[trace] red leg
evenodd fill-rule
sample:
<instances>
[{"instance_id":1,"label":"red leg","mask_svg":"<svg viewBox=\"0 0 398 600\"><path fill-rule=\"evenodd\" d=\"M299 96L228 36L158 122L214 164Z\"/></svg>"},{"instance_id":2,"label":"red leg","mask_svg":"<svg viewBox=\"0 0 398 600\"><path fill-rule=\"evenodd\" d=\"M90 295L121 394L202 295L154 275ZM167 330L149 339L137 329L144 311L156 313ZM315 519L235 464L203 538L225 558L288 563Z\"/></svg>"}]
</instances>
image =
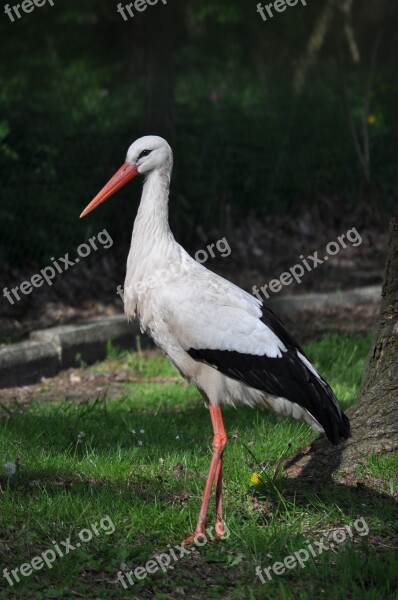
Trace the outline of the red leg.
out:
<instances>
[{"instance_id":1,"label":"red leg","mask_svg":"<svg viewBox=\"0 0 398 600\"><path fill-rule=\"evenodd\" d=\"M216 496L216 516L215 527L217 536L222 538L224 534L222 499L222 482L223 460L223 453L227 440L227 435L224 428L221 410L221 407L214 407L213 412L211 412L213 427L214 431L220 430L223 443L215 476Z\"/></svg>"},{"instance_id":2,"label":"red leg","mask_svg":"<svg viewBox=\"0 0 398 600\"><path fill-rule=\"evenodd\" d=\"M221 455L215 479L216 489L216 519L215 526L217 537L221 538L224 537L223 513L222 504L222 480L223 458L223 453Z\"/></svg>"},{"instance_id":3,"label":"red leg","mask_svg":"<svg viewBox=\"0 0 398 600\"><path fill-rule=\"evenodd\" d=\"M222 457L223 451L227 442L227 436L224 428L220 406L210 406L209 409L212 422L214 435L213 440L213 453L205 488L203 495L201 508L194 536L185 541L187 543L191 542L195 536L205 535L205 531L206 519L210 495L213 482L214 480L216 484L216 507L217 513L216 530L219 536L222 538L223 528L220 522L222 519Z\"/></svg>"}]
</instances>

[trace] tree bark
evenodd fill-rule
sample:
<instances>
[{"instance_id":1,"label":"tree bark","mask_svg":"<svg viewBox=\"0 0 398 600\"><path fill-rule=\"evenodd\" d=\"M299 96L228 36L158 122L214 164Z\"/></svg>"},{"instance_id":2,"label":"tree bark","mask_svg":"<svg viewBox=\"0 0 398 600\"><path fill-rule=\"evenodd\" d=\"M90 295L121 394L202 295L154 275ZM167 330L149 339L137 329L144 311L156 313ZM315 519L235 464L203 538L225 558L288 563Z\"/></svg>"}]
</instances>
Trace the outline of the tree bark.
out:
<instances>
[{"instance_id":1,"label":"tree bark","mask_svg":"<svg viewBox=\"0 0 398 600\"><path fill-rule=\"evenodd\" d=\"M398 450L398 217L394 217L390 226L390 238L387 257L382 295L382 300L379 320L356 403L349 412L354 434L352 440L343 453L345 463L353 461L358 462L359 459L372 453L383 453Z\"/></svg>"},{"instance_id":2,"label":"tree bark","mask_svg":"<svg viewBox=\"0 0 398 600\"><path fill-rule=\"evenodd\" d=\"M330 477L338 470L347 471L365 462L371 454L390 453L398 450L398 217L393 217L390 226L390 236L385 271L380 315L356 403L346 412L351 421L352 435L350 439L336 447L332 447L324 436L316 440L310 447L298 453L286 463L285 467L288 473L301 477L319 475Z\"/></svg>"}]
</instances>

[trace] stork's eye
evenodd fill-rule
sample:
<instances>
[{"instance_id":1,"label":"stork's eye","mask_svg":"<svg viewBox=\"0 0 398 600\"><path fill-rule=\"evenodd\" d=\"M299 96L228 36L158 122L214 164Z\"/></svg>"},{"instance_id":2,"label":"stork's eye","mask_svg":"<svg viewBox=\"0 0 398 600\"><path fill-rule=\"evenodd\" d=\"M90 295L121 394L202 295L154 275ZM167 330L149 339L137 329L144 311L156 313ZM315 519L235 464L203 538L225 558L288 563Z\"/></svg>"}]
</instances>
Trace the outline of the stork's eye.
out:
<instances>
[{"instance_id":1,"label":"stork's eye","mask_svg":"<svg viewBox=\"0 0 398 600\"><path fill-rule=\"evenodd\" d=\"M143 150L139 155L137 161L144 157L148 156L152 151L153 150Z\"/></svg>"}]
</instances>

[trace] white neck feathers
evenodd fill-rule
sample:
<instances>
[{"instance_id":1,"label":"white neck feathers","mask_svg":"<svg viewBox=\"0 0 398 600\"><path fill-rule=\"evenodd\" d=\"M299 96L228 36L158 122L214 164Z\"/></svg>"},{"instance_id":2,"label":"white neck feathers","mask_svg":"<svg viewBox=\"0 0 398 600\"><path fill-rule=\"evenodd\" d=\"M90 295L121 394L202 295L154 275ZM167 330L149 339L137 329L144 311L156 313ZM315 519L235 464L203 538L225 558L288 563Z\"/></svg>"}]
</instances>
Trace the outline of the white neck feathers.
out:
<instances>
[{"instance_id":1,"label":"white neck feathers","mask_svg":"<svg viewBox=\"0 0 398 600\"><path fill-rule=\"evenodd\" d=\"M137 303L145 301L145 293L141 292L150 277L154 275L160 269L168 269L178 258L178 246L170 229L168 218L168 203L171 168L161 168L150 172L144 182L142 197L134 225L130 250L128 257L125 284L125 294L124 301L126 314L130 319L137 313Z\"/></svg>"}]
</instances>

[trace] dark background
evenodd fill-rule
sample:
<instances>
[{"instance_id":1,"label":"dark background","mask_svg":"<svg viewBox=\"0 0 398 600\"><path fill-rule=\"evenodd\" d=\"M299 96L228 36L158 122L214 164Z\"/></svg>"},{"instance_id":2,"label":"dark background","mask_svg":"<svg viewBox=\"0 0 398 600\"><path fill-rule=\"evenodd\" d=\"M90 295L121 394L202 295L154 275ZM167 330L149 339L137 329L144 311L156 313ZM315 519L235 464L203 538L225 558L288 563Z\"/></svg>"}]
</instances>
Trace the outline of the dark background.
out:
<instances>
[{"instance_id":1,"label":"dark background","mask_svg":"<svg viewBox=\"0 0 398 600\"><path fill-rule=\"evenodd\" d=\"M19 283L63 255L106 226L115 243L111 250L100 250L62 276L49 288L39 288L13 307L0 295L1 338L11 338L25 320L38 320L56 310L60 312L49 321L65 321L85 315L122 308L114 289L123 281L132 225L142 188L136 181L82 222L77 216L123 161L129 144L137 137L147 134L164 135L173 147L175 158L170 213L175 237L192 252L226 235L232 248L231 258L208 264L249 288L295 263L299 254L311 252L355 225L366 241L345 265L341 260L323 271L323 276L311 274L301 289L332 289L381 281L388 219L397 203L398 6L395 0L309 0L264 22L256 11L257 1L217 0L169 0L166 6L161 2L125 22L116 10L118 2L106 0L55 0L54 7L46 5L12 23L2 11L0 18L2 53L0 68L0 273L3 286Z\"/></svg>"}]
</instances>

